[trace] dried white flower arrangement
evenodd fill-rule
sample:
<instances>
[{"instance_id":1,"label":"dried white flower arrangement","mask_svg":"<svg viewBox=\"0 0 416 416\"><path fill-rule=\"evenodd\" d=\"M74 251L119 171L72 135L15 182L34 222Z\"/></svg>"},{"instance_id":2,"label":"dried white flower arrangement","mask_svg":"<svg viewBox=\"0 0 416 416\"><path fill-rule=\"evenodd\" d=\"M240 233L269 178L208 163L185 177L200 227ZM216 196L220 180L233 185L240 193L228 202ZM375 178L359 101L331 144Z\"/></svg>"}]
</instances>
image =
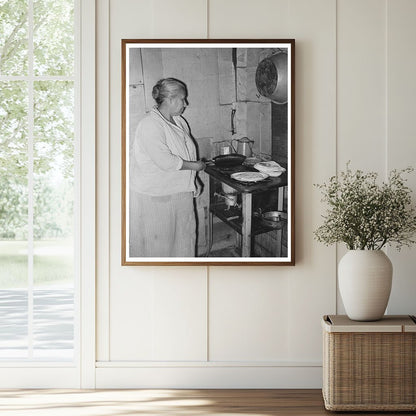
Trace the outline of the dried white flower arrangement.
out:
<instances>
[{"instance_id":1,"label":"dried white flower arrangement","mask_svg":"<svg viewBox=\"0 0 416 416\"><path fill-rule=\"evenodd\" d=\"M416 242L413 238L416 231L416 212L411 199L411 189L405 185L406 180L402 176L413 171L413 167L400 170L391 170L387 181L380 184L377 183L378 174L374 172L366 173L360 170L353 172L350 168L348 162L346 171L330 178L328 183L314 185L322 192L322 202L328 203L328 209L324 217L324 222L314 233L314 237L319 241L327 245L340 242L344 242L350 250L379 250L387 244L395 246L399 250L404 246L409 246Z\"/></svg>"}]
</instances>

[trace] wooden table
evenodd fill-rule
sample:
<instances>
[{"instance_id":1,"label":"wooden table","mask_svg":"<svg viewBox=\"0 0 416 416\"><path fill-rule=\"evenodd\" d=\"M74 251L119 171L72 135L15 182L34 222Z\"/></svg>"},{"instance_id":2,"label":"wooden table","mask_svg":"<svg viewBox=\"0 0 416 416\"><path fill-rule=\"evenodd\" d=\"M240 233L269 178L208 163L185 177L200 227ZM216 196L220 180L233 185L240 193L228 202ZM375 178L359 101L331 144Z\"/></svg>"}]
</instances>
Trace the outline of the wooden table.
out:
<instances>
[{"instance_id":1,"label":"wooden table","mask_svg":"<svg viewBox=\"0 0 416 416\"><path fill-rule=\"evenodd\" d=\"M241 253L242 257L251 257L252 222L253 217L252 206L252 200L253 194L261 192L277 190L279 193L278 201L279 201L278 211L283 210L283 196L284 190L288 185L286 172L278 177L270 177L265 180L258 182L249 184L240 182L229 177L232 173L244 171L252 171L254 170L240 166L232 170L225 172L215 166L207 166L205 171L210 177L210 194L213 190L215 180L225 184L236 190L236 192L241 194L242 200L242 222L241 226L229 221L211 205L212 198L210 198L210 216L215 215L228 224L240 234L242 239L241 244ZM272 228L265 227L257 233L270 231Z\"/></svg>"}]
</instances>

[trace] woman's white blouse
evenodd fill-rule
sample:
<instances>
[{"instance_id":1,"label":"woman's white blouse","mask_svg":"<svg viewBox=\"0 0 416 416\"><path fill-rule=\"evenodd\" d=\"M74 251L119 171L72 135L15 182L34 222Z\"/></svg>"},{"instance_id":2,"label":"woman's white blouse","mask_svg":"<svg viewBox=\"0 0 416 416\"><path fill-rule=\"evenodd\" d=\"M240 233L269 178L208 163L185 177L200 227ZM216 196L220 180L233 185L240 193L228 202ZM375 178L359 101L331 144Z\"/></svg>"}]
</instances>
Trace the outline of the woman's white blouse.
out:
<instances>
[{"instance_id":1,"label":"woman's white blouse","mask_svg":"<svg viewBox=\"0 0 416 416\"><path fill-rule=\"evenodd\" d=\"M183 192L195 192L195 171L187 170L180 170L184 160L191 161L196 161L196 149L186 122L181 116L173 116L175 124L165 119L155 107L138 124L130 154L130 188L137 192L153 196L168 195Z\"/></svg>"}]
</instances>

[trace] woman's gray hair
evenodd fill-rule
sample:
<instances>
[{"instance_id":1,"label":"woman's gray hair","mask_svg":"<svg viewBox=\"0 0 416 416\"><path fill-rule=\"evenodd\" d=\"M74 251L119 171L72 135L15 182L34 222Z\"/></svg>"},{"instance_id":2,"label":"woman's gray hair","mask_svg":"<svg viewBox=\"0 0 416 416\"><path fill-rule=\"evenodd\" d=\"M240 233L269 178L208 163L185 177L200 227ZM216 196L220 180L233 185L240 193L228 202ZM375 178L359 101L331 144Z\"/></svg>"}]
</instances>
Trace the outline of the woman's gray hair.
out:
<instances>
[{"instance_id":1,"label":"woman's gray hair","mask_svg":"<svg viewBox=\"0 0 416 416\"><path fill-rule=\"evenodd\" d=\"M157 104L160 105L166 98L170 98L175 96L179 94L179 93L183 93L187 96L187 88L185 84L181 81L177 79L173 78L165 78L158 81L152 90L152 95Z\"/></svg>"}]
</instances>

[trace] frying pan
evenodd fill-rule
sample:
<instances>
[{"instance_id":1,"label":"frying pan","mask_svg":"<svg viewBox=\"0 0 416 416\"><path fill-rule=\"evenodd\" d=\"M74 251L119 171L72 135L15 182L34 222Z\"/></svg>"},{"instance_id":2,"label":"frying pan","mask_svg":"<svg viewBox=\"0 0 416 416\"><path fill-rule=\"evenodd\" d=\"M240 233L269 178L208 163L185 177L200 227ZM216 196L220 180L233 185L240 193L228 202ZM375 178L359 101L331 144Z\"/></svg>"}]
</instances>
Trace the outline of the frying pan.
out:
<instances>
[{"instance_id":1,"label":"frying pan","mask_svg":"<svg viewBox=\"0 0 416 416\"><path fill-rule=\"evenodd\" d=\"M223 168L228 168L240 165L243 163L246 158L246 156L236 153L232 153L234 154L221 155L214 157L213 160L216 166Z\"/></svg>"}]
</instances>

